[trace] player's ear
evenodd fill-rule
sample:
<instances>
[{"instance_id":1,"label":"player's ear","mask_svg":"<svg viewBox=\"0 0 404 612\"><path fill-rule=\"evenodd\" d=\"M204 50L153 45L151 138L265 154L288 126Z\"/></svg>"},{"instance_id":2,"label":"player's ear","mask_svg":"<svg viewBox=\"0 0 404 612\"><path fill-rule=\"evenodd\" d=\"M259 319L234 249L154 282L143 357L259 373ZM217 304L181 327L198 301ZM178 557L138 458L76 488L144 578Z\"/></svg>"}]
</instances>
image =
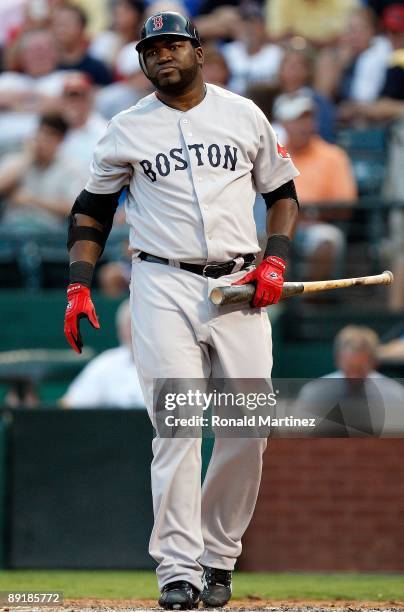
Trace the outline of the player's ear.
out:
<instances>
[{"instance_id":1,"label":"player's ear","mask_svg":"<svg viewBox=\"0 0 404 612\"><path fill-rule=\"evenodd\" d=\"M195 54L199 65L202 66L204 62L204 52L202 47L196 47L195 50Z\"/></svg>"}]
</instances>

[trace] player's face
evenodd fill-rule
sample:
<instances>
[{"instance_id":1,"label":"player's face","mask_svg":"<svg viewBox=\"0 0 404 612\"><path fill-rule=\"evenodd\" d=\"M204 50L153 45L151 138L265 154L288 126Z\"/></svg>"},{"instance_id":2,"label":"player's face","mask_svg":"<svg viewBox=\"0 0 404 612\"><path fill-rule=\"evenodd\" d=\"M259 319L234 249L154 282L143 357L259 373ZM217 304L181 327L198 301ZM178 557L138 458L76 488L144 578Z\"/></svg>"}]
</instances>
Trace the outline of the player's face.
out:
<instances>
[{"instance_id":1,"label":"player's face","mask_svg":"<svg viewBox=\"0 0 404 612\"><path fill-rule=\"evenodd\" d=\"M187 90L196 79L199 69L202 65L203 57L203 52L201 47L195 48L189 40L179 39L172 37L153 40L147 46L143 52L143 57L150 80L156 88L158 90L165 93L179 94Z\"/></svg>"}]
</instances>

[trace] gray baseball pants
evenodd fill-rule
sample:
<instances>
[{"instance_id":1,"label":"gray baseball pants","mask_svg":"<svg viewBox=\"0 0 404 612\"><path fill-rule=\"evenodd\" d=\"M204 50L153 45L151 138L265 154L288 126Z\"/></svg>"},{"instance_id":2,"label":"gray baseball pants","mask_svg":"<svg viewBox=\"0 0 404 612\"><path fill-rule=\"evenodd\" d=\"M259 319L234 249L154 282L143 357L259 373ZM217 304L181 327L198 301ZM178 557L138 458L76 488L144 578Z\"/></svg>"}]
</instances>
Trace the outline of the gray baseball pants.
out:
<instances>
[{"instance_id":1,"label":"gray baseball pants","mask_svg":"<svg viewBox=\"0 0 404 612\"><path fill-rule=\"evenodd\" d=\"M244 275L244 271L216 279L206 278L174 267L133 259L131 285L132 336L135 361L150 418L154 424L153 403L153 378L270 378L272 366L271 326L265 310L236 305L216 307L207 298L215 286L230 284ZM149 553L158 562L157 575L160 590L166 583L176 580L186 580L201 590L202 564L222 569L232 570L241 551L241 539L251 519L256 502L262 472L262 455L266 447L266 438L216 438L212 457L201 489L201 438L170 438L154 437L153 442L153 459L151 467L154 525L150 540Z\"/></svg>"}]
</instances>

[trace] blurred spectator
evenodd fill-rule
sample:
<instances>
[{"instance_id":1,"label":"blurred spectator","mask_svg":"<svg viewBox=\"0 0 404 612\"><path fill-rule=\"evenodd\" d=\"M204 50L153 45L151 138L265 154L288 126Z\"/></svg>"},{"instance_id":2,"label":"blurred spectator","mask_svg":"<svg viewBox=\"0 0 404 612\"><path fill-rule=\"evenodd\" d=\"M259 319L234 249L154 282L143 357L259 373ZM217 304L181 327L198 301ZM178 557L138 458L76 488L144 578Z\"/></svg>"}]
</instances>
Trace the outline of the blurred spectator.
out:
<instances>
[{"instance_id":1,"label":"blurred spectator","mask_svg":"<svg viewBox=\"0 0 404 612\"><path fill-rule=\"evenodd\" d=\"M99 407L120 408L145 408L143 396L134 361L132 352L130 306L129 300L125 300L118 308L116 316L116 327L120 346L116 348L107 350L96 357L88 364L71 384L66 393L60 400L61 405L66 408L95 408Z\"/></svg>"},{"instance_id":2,"label":"blurred spectator","mask_svg":"<svg viewBox=\"0 0 404 612\"><path fill-rule=\"evenodd\" d=\"M272 122L272 111L274 103L279 95L297 93L312 96L315 108L315 118L317 130L321 137L328 141L333 142L335 137L335 106L312 87L313 73L313 51L305 45L302 49L290 47L286 50L281 62L278 75L278 82L276 86L261 85L249 87L246 93L247 97L252 98Z\"/></svg>"},{"instance_id":3,"label":"blurred spectator","mask_svg":"<svg viewBox=\"0 0 404 612\"><path fill-rule=\"evenodd\" d=\"M52 18L52 26L59 50L59 61L58 68L62 70L73 70L87 73L95 84L103 86L112 82L112 76L109 70L103 62L91 56L87 49L88 43L85 31L87 20L86 15L82 9L75 5L66 3L55 9Z\"/></svg>"},{"instance_id":4,"label":"blurred spectator","mask_svg":"<svg viewBox=\"0 0 404 612\"><path fill-rule=\"evenodd\" d=\"M27 0L3 0L0 4L0 47L4 47L8 43L13 32L20 28L24 19L24 13Z\"/></svg>"},{"instance_id":5,"label":"blurred spectator","mask_svg":"<svg viewBox=\"0 0 404 612\"><path fill-rule=\"evenodd\" d=\"M398 362L404 365L404 333L402 332L398 338L395 338L383 344L380 344L378 351L378 359L380 363L391 362L393 361Z\"/></svg>"},{"instance_id":6,"label":"blurred spectator","mask_svg":"<svg viewBox=\"0 0 404 612\"><path fill-rule=\"evenodd\" d=\"M85 13L87 17L87 22L86 31L91 38L97 34L107 29L109 25L111 17L110 14L111 4L111 0L72 0L72 4L79 6ZM46 0L52 4L62 4L67 0Z\"/></svg>"},{"instance_id":7,"label":"blurred spectator","mask_svg":"<svg viewBox=\"0 0 404 612\"><path fill-rule=\"evenodd\" d=\"M5 41L3 61L5 69L18 72L20 69L18 58L18 48L20 39L25 33L33 30L42 29L48 30L49 28L51 11L53 4L56 0L26 0L20 3L20 16L18 21L8 31L5 35ZM58 0L61 2L65 0Z\"/></svg>"},{"instance_id":8,"label":"blurred spectator","mask_svg":"<svg viewBox=\"0 0 404 612\"><path fill-rule=\"evenodd\" d=\"M334 140L335 130L335 109L332 103L317 91L313 87L313 53L307 46L302 49L294 49L293 47L287 50L280 65L279 74L279 81L280 93L292 94L298 92L312 97L314 103L316 124L317 130L321 137L331 142Z\"/></svg>"},{"instance_id":9,"label":"blurred spectator","mask_svg":"<svg viewBox=\"0 0 404 612\"><path fill-rule=\"evenodd\" d=\"M118 77L125 77L132 72L133 63L137 61L137 54L134 48L134 44L139 38L139 33L142 22L142 17L144 9L144 3L140 0L118 0L114 6L113 19L113 28L100 33L92 42L89 47L89 53L94 57L102 61L113 69L115 73Z\"/></svg>"},{"instance_id":10,"label":"blurred spectator","mask_svg":"<svg viewBox=\"0 0 404 612\"><path fill-rule=\"evenodd\" d=\"M2 97L0 101L1 106L6 108L13 104L12 96L13 90L32 93L31 89L39 84L42 88L44 93L51 95L57 95L61 88L62 76L60 72L55 75L58 60L55 40L50 30L39 28L24 32L19 39L16 62L17 62L18 71L6 71L0 75L1 83ZM12 102L8 102L5 93L8 92Z\"/></svg>"},{"instance_id":11,"label":"blurred spectator","mask_svg":"<svg viewBox=\"0 0 404 612\"><path fill-rule=\"evenodd\" d=\"M355 200L357 192L348 157L340 147L327 143L317 134L314 119L314 101L310 96L299 94L284 94L277 99L274 109L274 118L281 123L286 132L288 148L300 172L300 176L295 179L299 195L299 200L303 203L312 203L339 202L343 201L350 202Z\"/></svg>"},{"instance_id":12,"label":"blurred spectator","mask_svg":"<svg viewBox=\"0 0 404 612\"><path fill-rule=\"evenodd\" d=\"M2 229L9 228L20 228L30 230L60 228L70 211L77 193L81 191L86 181L87 171L72 160L65 159L60 154L60 146L67 131L68 127L62 117L57 115L45 115L41 117L34 141L27 146L25 151L4 156L0 164L0 194L5 200L5 209L1 225Z\"/></svg>"},{"instance_id":13,"label":"blurred spectator","mask_svg":"<svg viewBox=\"0 0 404 612\"><path fill-rule=\"evenodd\" d=\"M165 11L171 11L178 12L184 15L188 15L185 4L182 0L151 0L148 4L145 14L145 18L157 13Z\"/></svg>"},{"instance_id":14,"label":"blurred spectator","mask_svg":"<svg viewBox=\"0 0 404 612\"><path fill-rule=\"evenodd\" d=\"M37 125L37 114L54 109L57 98L62 92L65 73L56 70L57 64L57 51L52 33L45 29L35 29L24 33L19 40L17 48L17 56L19 71L7 71L0 74L0 138L0 146L3 150L9 147L16 147L25 139L33 134Z\"/></svg>"},{"instance_id":15,"label":"blurred spectator","mask_svg":"<svg viewBox=\"0 0 404 612\"><path fill-rule=\"evenodd\" d=\"M331 222L340 219L346 219L351 213L347 210L339 211L327 209L328 204L345 202L351 204L357 199L357 191L349 160L344 151L337 146L326 142L316 132L314 117L314 103L311 97L298 94L284 94L278 98L274 110L274 117L282 126L286 133L288 149L300 174L295 180L297 192L302 208L299 215L300 220L295 239L295 243L308 262L308 278L314 280L326 278L336 273L336 267L344 254L345 242L343 232ZM318 204L320 208L317 212L304 210L305 204ZM287 153L280 147L280 154Z\"/></svg>"},{"instance_id":16,"label":"blurred spectator","mask_svg":"<svg viewBox=\"0 0 404 612\"><path fill-rule=\"evenodd\" d=\"M383 192L384 198L402 201L404 185L404 149L402 144L404 136L404 5L396 3L386 8L383 14L383 23L393 47L393 51L387 72L384 86L378 99L372 102L347 104L342 107L340 113L344 120L394 121L390 129L390 139L385 186ZM389 293L389 303L391 310L400 311L404 309L404 210L396 209L389 214L390 236L390 253L395 281Z\"/></svg>"},{"instance_id":17,"label":"blurred spectator","mask_svg":"<svg viewBox=\"0 0 404 612\"><path fill-rule=\"evenodd\" d=\"M184 0L184 2L183 3L187 13L191 18L193 18L199 14L201 10L203 2L203 0Z\"/></svg>"},{"instance_id":18,"label":"blurred spectator","mask_svg":"<svg viewBox=\"0 0 404 612\"><path fill-rule=\"evenodd\" d=\"M313 44L319 46L327 46L333 44L342 33L346 25L348 16L352 9L360 6L360 0L266 0L267 12L267 32L273 40L289 38L295 36L301 36Z\"/></svg>"},{"instance_id":19,"label":"blurred spectator","mask_svg":"<svg viewBox=\"0 0 404 612\"><path fill-rule=\"evenodd\" d=\"M128 256L126 260L108 262L100 267L98 272L97 279L100 289L104 295L113 298L118 298L128 294L131 274L131 262Z\"/></svg>"},{"instance_id":20,"label":"blurred spectator","mask_svg":"<svg viewBox=\"0 0 404 612\"><path fill-rule=\"evenodd\" d=\"M336 336L334 344L334 356L338 370L305 385L300 392L298 399L298 409L324 417L319 426L325 435L343 436L404 434L404 387L396 381L383 375L376 370L379 342L377 334L372 330L364 326L349 325L341 330Z\"/></svg>"},{"instance_id":21,"label":"blurred spectator","mask_svg":"<svg viewBox=\"0 0 404 612\"><path fill-rule=\"evenodd\" d=\"M344 105L340 112L341 118L346 120L363 119L384 121L389 120L399 119L404 117L404 5L400 4L394 4L387 8L383 16L383 24L391 43L393 50L385 76L385 81L378 100L367 102L359 102Z\"/></svg>"},{"instance_id":22,"label":"blurred spectator","mask_svg":"<svg viewBox=\"0 0 404 612\"><path fill-rule=\"evenodd\" d=\"M334 350L335 360L338 370L328 376L343 377L362 380L368 377L376 374L375 370L377 359L377 352L379 344L379 340L376 333L371 329L366 327L350 325L340 330L335 339L334 346Z\"/></svg>"},{"instance_id":23,"label":"blurred spectator","mask_svg":"<svg viewBox=\"0 0 404 612\"><path fill-rule=\"evenodd\" d=\"M383 97L398 100L404 100L404 61L403 57L404 53L404 4L394 4L387 8L383 16L383 23L391 42L393 50L389 68L386 75L386 80L381 95Z\"/></svg>"},{"instance_id":24,"label":"blurred spectator","mask_svg":"<svg viewBox=\"0 0 404 612\"><path fill-rule=\"evenodd\" d=\"M61 152L65 157L69 157L78 161L88 168L91 162L95 146L104 134L107 124L106 120L98 113L94 109L94 96L93 87L89 78L85 73L76 72L78 73L71 73L66 76L62 99L63 106L62 107L63 116L69 127L69 129L61 146Z\"/></svg>"},{"instance_id":25,"label":"blurred spectator","mask_svg":"<svg viewBox=\"0 0 404 612\"><path fill-rule=\"evenodd\" d=\"M204 59L203 70L204 80L209 83L225 88L228 86L230 75L230 71L224 56L220 50L215 46L210 44L204 47Z\"/></svg>"},{"instance_id":26,"label":"blurred spectator","mask_svg":"<svg viewBox=\"0 0 404 612\"><path fill-rule=\"evenodd\" d=\"M13 408L38 408L40 405L40 397L39 397L37 385L32 382L27 380L27 381L12 382L5 395L2 403L4 407Z\"/></svg>"},{"instance_id":27,"label":"blurred spectator","mask_svg":"<svg viewBox=\"0 0 404 612\"><path fill-rule=\"evenodd\" d=\"M250 3L240 10L243 21L238 39L223 46L222 50L230 70L231 76L228 89L243 95L250 83L259 81L272 82L276 80L283 52L280 46L267 42L267 38L263 16L261 8L256 3Z\"/></svg>"},{"instance_id":28,"label":"blurred spectator","mask_svg":"<svg viewBox=\"0 0 404 612\"><path fill-rule=\"evenodd\" d=\"M364 3L370 7L377 15L378 17L382 17L383 14L386 8L392 4L398 4L397 0L364 0Z\"/></svg>"},{"instance_id":29,"label":"blurred spectator","mask_svg":"<svg viewBox=\"0 0 404 612\"><path fill-rule=\"evenodd\" d=\"M366 7L361 7L353 11L349 16L346 27L340 38L336 47L322 52L317 62L316 88L331 99L342 100L350 100L367 102L376 99L382 89L389 58L392 49L389 41L385 36L377 35L377 19L372 10Z\"/></svg>"},{"instance_id":30,"label":"blurred spectator","mask_svg":"<svg viewBox=\"0 0 404 612\"><path fill-rule=\"evenodd\" d=\"M391 243L390 264L395 280L388 294L388 301L390 310L394 312L404 312L404 211L400 209L398 210L392 210L389 217L390 233Z\"/></svg>"},{"instance_id":31,"label":"blurred spectator","mask_svg":"<svg viewBox=\"0 0 404 612\"><path fill-rule=\"evenodd\" d=\"M397 312L404 312L404 209L401 207L390 210L388 218L389 235L382 249L389 260L389 266L392 270L395 280L388 293L388 301L390 310ZM404 133L404 118L394 122L390 129L390 136L386 177L382 196L389 201L403 203L404 183L404 149L403 145Z\"/></svg>"},{"instance_id":32,"label":"blurred spectator","mask_svg":"<svg viewBox=\"0 0 404 612\"><path fill-rule=\"evenodd\" d=\"M138 100L152 92L153 88L150 81L146 77L140 67L137 53L133 53L133 57L126 67L127 72L126 79L102 88L96 93L95 106L97 110L104 118L109 119L116 114L136 104Z\"/></svg>"},{"instance_id":33,"label":"blurred spectator","mask_svg":"<svg viewBox=\"0 0 404 612\"><path fill-rule=\"evenodd\" d=\"M199 13L205 15L213 12L216 8L229 7L239 7L239 5L243 3L243 0L227 0L201 0L199 8Z\"/></svg>"},{"instance_id":34,"label":"blurred spectator","mask_svg":"<svg viewBox=\"0 0 404 612\"><path fill-rule=\"evenodd\" d=\"M194 19L194 21L198 29L200 36L203 41L210 41L216 43L219 41L229 41L237 38L242 27L242 20L238 6L239 2L235 1L231 2L217 2L213 0L204 4L201 9L201 14ZM230 6L231 4L237 6Z\"/></svg>"},{"instance_id":35,"label":"blurred spectator","mask_svg":"<svg viewBox=\"0 0 404 612\"><path fill-rule=\"evenodd\" d=\"M404 185L404 150L403 146L404 130L404 5L393 4L384 11L383 18L384 24L392 43L394 49L390 66L387 72L385 85L382 92L380 100L366 108L361 108L361 112L368 118L395 120L390 129L390 137L388 157L388 164L383 194L385 198L402 202ZM396 280L389 291L389 304L391 311L404 311L404 209L392 209L389 216L391 257L391 266Z\"/></svg>"}]
</instances>

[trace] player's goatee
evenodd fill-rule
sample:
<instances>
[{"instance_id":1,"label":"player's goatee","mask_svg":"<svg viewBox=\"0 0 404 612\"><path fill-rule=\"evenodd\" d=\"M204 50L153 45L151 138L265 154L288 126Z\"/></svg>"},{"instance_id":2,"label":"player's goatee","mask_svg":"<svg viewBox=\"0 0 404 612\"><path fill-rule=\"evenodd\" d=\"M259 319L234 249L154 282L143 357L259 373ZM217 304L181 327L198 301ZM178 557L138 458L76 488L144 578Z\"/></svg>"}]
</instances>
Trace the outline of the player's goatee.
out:
<instances>
[{"instance_id":1,"label":"player's goatee","mask_svg":"<svg viewBox=\"0 0 404 612\"><path fill-rule=\"evenodd\" d=\"M197 74L198 68L197 61L191 67L183 69L179 68L177 70L181 77L173 82L167 82L161 83L157 77L149 77L156 89L164 93L171 94L180 94L184 92L194 80Z\"/></svg>"}]
</instances>

